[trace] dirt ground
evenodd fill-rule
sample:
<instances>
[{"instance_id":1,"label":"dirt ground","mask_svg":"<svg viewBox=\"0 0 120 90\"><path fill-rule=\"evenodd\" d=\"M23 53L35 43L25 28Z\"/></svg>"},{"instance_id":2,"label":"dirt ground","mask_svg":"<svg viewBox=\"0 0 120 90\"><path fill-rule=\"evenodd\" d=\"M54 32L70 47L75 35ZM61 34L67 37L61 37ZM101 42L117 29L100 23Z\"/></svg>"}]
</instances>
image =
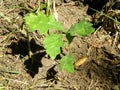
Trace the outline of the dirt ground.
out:
<instances>
[{"instance_id":1,"label":"dirt ground","mask_svg":"<svg viewBox=\"0 0 120 90\"><path fill-rule=\"evenodd\" d=\"M54 60L50 60L49 55L46 55L45 51L41 42L43 38L37 31L30 34L32 38L30 43L33 54L32 58L34 59L33 64L28 57L28 51L27 38L25 35L25 29L26 29L23 25L23 18L25 14L30 12L34 7L38 7L41 0L0 0L0 90L120 90L120 25L115 22L116 21L111 20L106 16L99 13L96 13L90 10L90 6L91 7L105 13L120 22L120 11L119 2L115 0L103 0L105 1L98 0L98 2L95 0L64 0L66 1L60 0L56 0L56 8L58 15L58 20L61 22L65 29L69 29L72 25L85 19L92 23L96 29L94 33L85 37L78 36L74 38L70 46L74 55L76 61L83 57L87 58L86 62L76 69L74 75L64 71L60 71L58 63L60 58L59 57ZM69 52L65 49L63 49L63 53Z\"/></svg>"}]
</instances>

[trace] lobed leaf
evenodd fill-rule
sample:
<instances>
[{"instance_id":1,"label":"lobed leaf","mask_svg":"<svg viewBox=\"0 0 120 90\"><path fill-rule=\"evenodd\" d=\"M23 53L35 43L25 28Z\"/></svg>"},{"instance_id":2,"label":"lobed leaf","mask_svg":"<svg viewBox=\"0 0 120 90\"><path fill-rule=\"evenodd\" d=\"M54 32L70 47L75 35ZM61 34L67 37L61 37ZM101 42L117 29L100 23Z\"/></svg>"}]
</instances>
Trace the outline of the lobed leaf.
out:
<instances>
[{"instance_id":1,"label":"lobed leaf","mask_svg":"<svg viewBox=\"0 0 120 90\"><path fill-rule=\"evenodd\" d=\"M55 20L53 15L51 14L48 16L47 16L42 12L40 12L36 14L32 13L27 14L24 18L25 22L25 23L30 30L31 31L40 30L38 31L42 34L46 34L44 33L48 32L49 29L62 30L63 30L63 28L61 24Z\"/></svg>"},{"instance_id":2,"label":"lobed leaf","mask_svg":"<svg viewBox=\"0 0 120 90\"><path fill-rule=\"evenodd\" d=\"M53 59L55 59L58 54L60 54L60 50L61 52L60 47L63 47L64 46L64 42L62 40L62 35L55 34L51 34L45 38L43 42L44 46L44 48L45 48L48 55Z\"/></svg>"},{"instance_id":3,"label":"lobed leaf","mask_svg":"<svg viewBox=\"0 0 120 90\"><path fill-rule=\"evenodd\" d=\"M73 66L74 57L73 56L69 54L70 55L67 55L63 57L62 58L60 61L60 70L65 70L71 73L74 73L74 64Z\"/></svg>"},{"instance_id":4,"label":"lobed leaf","mask_svg":"<svg viewBox=\"0 0 120 90\"><path fill-rule=\"evenodd\" d=\"M78 34L82 36L88 36L86 35L90 34L94 32L94 28L93 28L91 23L90 23L85 20L84 20L80 22L75 24L76 25L70 26L72 27L68 30L68 34L69 32L71 36L76 36L74 35Z\"/></svg>"}]
</instances>

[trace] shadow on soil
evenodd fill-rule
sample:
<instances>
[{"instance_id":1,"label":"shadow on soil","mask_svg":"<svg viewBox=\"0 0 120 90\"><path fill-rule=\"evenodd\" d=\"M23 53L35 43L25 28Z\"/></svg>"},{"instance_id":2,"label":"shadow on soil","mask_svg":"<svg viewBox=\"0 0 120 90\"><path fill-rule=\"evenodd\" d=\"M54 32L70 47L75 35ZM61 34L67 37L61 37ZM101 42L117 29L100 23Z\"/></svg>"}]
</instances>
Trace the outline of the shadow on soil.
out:
<instances>
[{"instance_id":1,"label":"shadow on soil","mask_svg":"<svg viewBox=\"0 0 120 90\"><path fill-rule=\"evenodd\" d=\"M39 67L42 67L42 63L41 62L42 56L43 58L46 53L40 53L33 55L33 56L24 62L24 63L27 73L29 73L32 78L34 78L34 76L38 73L39 69Z\"/></svg>"},{"instance_id":2,"label":"shadow on soil","mask_svg":"<svg viewBox=\"0 0 120 90\"><path fill-rule=\"evenodd\" d=\"M46 77L47 75L46 80L50 80L51 82L55 80L55 76L57 73L58 72L54 70L55 66L54 64L54 66L50 68L47 72Z\"/></svg>"},{"instance_id":3,"label":"shadow on soil","mask_svg":"<svg viewBox=\"0 0 120 90\"><path fill-rule=\"evenodd\" d=\"M25 68L27 73L29 73L32 78L34 78L34 76L38 73L39 69L39 67L43 67L42 66L41 60L43 56L44 58L44 56L46 53L47 52L43 52L44 48L41 46L36 44L35 40L33 39L30 41L31 51L33 53L32 57L27 59L27 60L24 61ZM10 43L12 44L8 46L9 49L10 47L12 51L12 55L15 55L20 54L20 58L24 58L24 57L29 55L29 52L27 40L23 39L21 39L17 42ZM42 51L42 52L38 52L38 51ZM39 53L36 53L37 52Z\"/></svg>"},{"instance_id":4,"label":"shadow on soil","mask_svg":"<svg viewBox=\"0 0 120 90\"><path fill-rule=\"evenodd\" d=\"M96 12L91 9L92 8L96 10L101 11L108 1L109 0L84 0L84 5L87 5L85 4L89 5L89 7L87 13L87 14L92 15Z\"/></svg>"}]
</instances>

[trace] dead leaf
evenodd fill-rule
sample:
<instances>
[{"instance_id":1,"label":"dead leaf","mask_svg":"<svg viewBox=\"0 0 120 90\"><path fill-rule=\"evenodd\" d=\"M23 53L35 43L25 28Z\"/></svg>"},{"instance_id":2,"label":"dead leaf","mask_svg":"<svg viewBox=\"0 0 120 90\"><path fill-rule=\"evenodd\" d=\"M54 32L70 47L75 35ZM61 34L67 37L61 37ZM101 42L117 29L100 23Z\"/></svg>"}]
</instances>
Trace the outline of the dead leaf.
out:
<instances>
[{"instance_id":1,"label":"dead leaf","mask_svg":"<svg viewBox=\"0 0 120 90\"><path fill-rule=\"evenodd\" d=\"M75 67L79 67L80 66L86 62L88 58L86 56L81 58L76 62L75 61L75 65L74 63Z\"/></svg>"}]
</instances>

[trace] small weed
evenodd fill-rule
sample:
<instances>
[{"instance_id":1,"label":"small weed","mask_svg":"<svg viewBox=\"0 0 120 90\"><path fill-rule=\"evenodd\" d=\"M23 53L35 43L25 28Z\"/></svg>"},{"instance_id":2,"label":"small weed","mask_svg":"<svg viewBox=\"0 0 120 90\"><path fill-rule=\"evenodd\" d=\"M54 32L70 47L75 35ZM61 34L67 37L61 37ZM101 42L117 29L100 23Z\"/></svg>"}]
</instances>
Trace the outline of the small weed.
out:
<instances>
[{"instance_id":1,"label":"small weed","mask_svg":"<svg viewBox=\"0 0 120 90\"><path fill-rule=\"evenodd\" d=\"M36 30L37 30L41 33L40 34L45 36L45 37L42 43L43 43L45 50L46 48L46 53L52 58L50 59L55 59L57 55L61 53L61 48L64 48L65 45L63 44L66 42L63 42L63 37L66 37L68 41L69 46L72 41L73 38L77 35L86 36L94 32L94 28L93 28L91 23L90 23L85 20L82 21L71 26L72 27L68 30L67 31L65 30L64 29L60 23L61 22L56 21L52 13L48 13L49 11L50 6L48 5L50 5L50 1L48 0L47 3L46 11L48 11L45 14L41 11L40 10L37 14L33 13L27 13L29 14L25 15L24 19L25 21L25 25L28 27L29 31L34 32ZM60 61L60 68L61 70L65 70L71 73L74 73L74 68L73 61L74 63L74 58L70 50L69 53L67 55L63 56L61 60ZM57 34L53 32L49 32L50 29L55 30L60 30L60 31L65 33L63 34Z\"/></svg>"}]
</instances>

